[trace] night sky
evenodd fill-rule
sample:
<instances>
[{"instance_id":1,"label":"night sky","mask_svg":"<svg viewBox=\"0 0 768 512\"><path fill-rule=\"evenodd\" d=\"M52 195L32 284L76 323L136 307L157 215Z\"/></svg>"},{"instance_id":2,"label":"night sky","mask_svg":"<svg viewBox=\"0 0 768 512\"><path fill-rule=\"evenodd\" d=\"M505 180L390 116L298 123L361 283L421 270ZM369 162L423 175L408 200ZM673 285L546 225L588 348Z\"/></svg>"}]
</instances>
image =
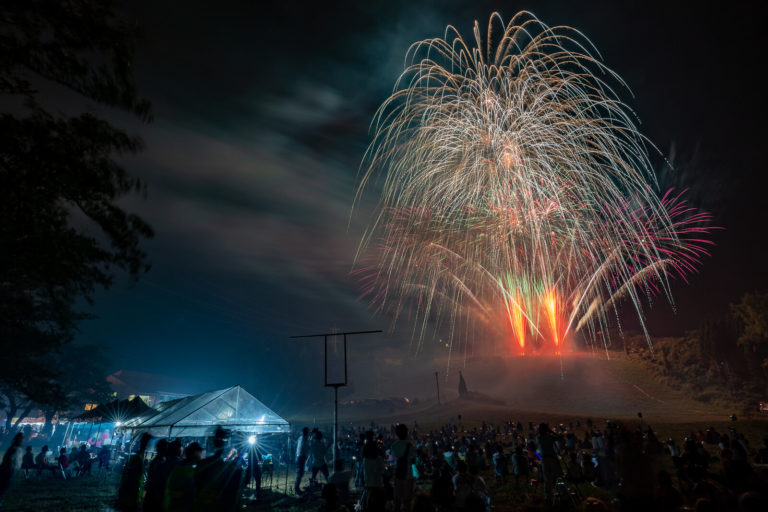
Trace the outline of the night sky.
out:
<instances>
[{"instance_id":1,"label":"night sky","mask_svg":"<svg viewBox=\"0 0 768 512\"><path fill-rule=\"evenodd\" d=\"M688 285L675 284L677 315L662 298L648 313L652 335L677 334L697 327L703 319L720 315L747 290L766 289L764 240L766 236L765 109L766 78L760 17L744 9L710 10L638 2L486 2L482 1L294 2L214 2L131 2L126 9L126 18L137 21L145 32L137 50L135 72L141 92L154 103L155 122L147 126L116 117L145 139L145 152L122 160L129 171L147 181L149 196L125 198L124 206L145 218L156 230L156 238L144 244L153 268L136 283L121 277L109 291L97 294L92 312L99 318L82 323L78 341L106 346L114 367L196 378L201 389L240 383L278 409L323 397L320 343L286 340L289 335L322 332L334 327L347 330L388 328L389 318L372 316L349 273L359 239L377 198L364 195L359 210L350 217L360 163L369 140L368 123L402 71L404 54L413 40L442 35L445 25L453 24L469 37L474 19L485 23L494 9L507 18L525 8L548 24L576 26L597 46L606 64L621 75L633 90L621 95L642 121L640 128L666 156L675 155L676 171L662 174L662 185L690 188L690 199L715 216L717 247ZM407 392L444 367L434 346L415 357L409 347L410 331L400 328L391 333L353 340L350 350L352 392L362 396L389 396Z\"/></svg>"}]
</instances>

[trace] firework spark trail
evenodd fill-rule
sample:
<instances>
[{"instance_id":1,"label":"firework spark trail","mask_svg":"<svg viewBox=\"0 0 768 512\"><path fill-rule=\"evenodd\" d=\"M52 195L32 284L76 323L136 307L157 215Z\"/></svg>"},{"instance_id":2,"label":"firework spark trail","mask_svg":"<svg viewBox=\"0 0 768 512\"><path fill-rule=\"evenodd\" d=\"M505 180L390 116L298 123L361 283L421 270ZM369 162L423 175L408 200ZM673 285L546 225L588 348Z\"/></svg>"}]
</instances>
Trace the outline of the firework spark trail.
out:
<instances>
[{"instance_id":1,"label":"firework spark trail","mask_svg":"<svg viewBox=\"0 0 768 512\"><path fill-rule=\"evenodd\" d=\"M416 42L407 53L408 66L397 81L394 92L380 107L372 124L374 135L356 199L378 177L382 177L380 208L361 243L360 253L374 253L374 261L356 270L376 310L389 310L395 322L402 312L413 312L414 330L421 344L431 318L437 326L447 317L452 334L458 321L513 339L523 352L527 337L547 338L558 352L572 328L593 333L603 329L619 298L632 302L642 323L642 295L665 294L671 303L669 274L683 277L694 270L707 249L710 218L687 207L680 194L659 196L647 151L653 147L635 127L633 115L608 83L626 87L621 78L601 63L596 50L582 34L568 26L548 27L528 12L520 12L506 26L498 14L491 15L484 40L476 21L473 41L466 41L449 25L443 37Z\"/></svg>"}]
</instances>

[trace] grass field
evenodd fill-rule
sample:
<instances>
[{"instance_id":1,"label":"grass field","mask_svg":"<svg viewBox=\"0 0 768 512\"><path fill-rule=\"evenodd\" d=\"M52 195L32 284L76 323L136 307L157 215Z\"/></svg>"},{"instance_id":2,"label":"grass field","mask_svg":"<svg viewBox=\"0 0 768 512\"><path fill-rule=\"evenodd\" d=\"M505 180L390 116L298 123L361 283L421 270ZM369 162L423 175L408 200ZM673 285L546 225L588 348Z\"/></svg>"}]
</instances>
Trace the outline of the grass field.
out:
<instances>
[{"instance_id":1,"label":"grass field","mask_svg":"<svg viewBox=\"0 0 768 512\"><path fill-rule=\"evenodd\" d=\"M32 477L25 479L23 474L18 470L11 485L3 500L2 510L23 512L44 511L53 511L62 512L67 511L100 512L110 510L112 504L116 495L120 476L114 473L106 477L102 475L87 476L80 478L64 481L51 477L47 474L43 474L40 478Z\"/></svg>"}]
</instances>

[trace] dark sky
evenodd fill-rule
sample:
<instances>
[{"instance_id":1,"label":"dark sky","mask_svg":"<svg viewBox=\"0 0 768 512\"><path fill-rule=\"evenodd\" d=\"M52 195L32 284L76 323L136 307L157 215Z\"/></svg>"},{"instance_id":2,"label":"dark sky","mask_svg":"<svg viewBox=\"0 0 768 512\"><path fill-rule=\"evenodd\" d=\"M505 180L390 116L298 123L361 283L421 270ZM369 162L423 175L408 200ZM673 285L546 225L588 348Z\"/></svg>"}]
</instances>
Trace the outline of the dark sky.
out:
<instances>
[{"instance_id":1,"label":"dark sky","mask_svg":"<svg viewBox=\"0 0 768 512\"><path fill-rule=\"evenodd\" d=\"M128 170L148 182L148 198L126 198L125 207L143 216L156 230L156 239L144 244L154 268L135 284L121 278L110 291L98 294L91 312L99 317L82 325L79 341L108 346L114 367L195 377L203 388L241 383L278 409L301 397L326 396L312 386L322 381L320 343L288 341L287 336L330 329L388 328L388 318L372 317L349 273L357 244L376 197L364 196L359 213L350 218L359 165L369 140L368 123L402 69L406 49L415 40L441 35L446 24L454 24L468 37L475 18L484 23L495 9L507 19L520 9L530 10L549 25L566 24L580 29L599 48L605 63L624 78L634 92L621 95L642 121L640 128L666 155L676 154L677 171L661 176L664 184L690 188L692 201L715 215L717 247L688 285L675 285L677 314L662 300L648 313L651 334L666 335L697 327L703 318L722 314L746 290L765 289L766 183L763 154L766 150L764 41L758 15L746 9L706 10L701 2L688 9L673 2L525 2L449 1L267 2L160 2L130 1L127 15L144 29L134 68L141 91L154 103L155 121L150 125L126 124L145 139L146 151L123 161ZM354 341L350 354L355 394L388 397L422 385L435 369L445 369L432 349L414 357L406 329Z\"/></svg>"}]
</instances>

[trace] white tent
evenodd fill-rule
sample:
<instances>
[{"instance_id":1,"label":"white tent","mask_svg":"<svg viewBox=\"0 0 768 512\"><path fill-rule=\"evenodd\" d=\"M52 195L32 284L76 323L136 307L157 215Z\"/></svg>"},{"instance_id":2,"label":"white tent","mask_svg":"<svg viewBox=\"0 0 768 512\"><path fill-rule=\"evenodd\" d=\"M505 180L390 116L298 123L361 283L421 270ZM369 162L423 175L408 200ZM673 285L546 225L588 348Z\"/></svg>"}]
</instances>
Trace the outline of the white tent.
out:
<instances>
[{"instance_id":1,"label":"white tent","mask_svg":"<svg viewBox=\"0 0 768 512\"><path fill-rule=\"evenodd\" d=\"M274 433L286 433L290 431L290 424L240 386L238 385L226 389L211 391L201 394L158 404L144 414L122 425L124 429L133 431L133 435L140 433L147 432L155 436L170 437L204 437L212 435L215 429L220 426L227 430L259 434Z\"/></svg>"}]
</instances>

